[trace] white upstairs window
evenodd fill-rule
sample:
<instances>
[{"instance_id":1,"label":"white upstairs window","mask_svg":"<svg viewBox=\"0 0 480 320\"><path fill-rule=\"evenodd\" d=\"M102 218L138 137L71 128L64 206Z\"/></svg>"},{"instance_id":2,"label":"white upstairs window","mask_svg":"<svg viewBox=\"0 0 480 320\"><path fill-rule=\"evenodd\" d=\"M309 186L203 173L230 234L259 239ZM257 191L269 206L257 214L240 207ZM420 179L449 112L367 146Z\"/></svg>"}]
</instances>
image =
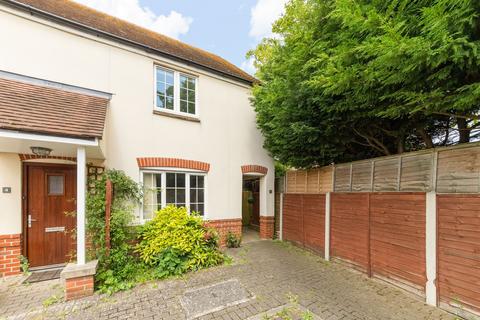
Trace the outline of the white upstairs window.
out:
<instances>
[{"instance_id":1,"label":"white upstairs window","mask_svg":"<svg viewBox=\"0 0 480 320\"><path fill-rule=\"evenodd\" d=\"M198 117L198 103L197 101L198 81L196 77L173 70L167 69L156 65L155 70L155 109L159 111L189 116Z\"/></svg>"}]
</instances>

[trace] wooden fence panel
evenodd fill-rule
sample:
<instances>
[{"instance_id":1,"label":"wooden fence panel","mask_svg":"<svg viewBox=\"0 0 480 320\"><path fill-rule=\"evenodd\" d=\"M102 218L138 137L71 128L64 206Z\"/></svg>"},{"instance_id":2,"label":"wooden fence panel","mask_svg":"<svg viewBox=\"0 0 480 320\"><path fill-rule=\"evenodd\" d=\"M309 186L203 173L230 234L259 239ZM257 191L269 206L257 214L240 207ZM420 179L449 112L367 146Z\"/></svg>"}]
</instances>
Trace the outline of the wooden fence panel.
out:
<instances>
[{"instance_id":1,"label":"wooden fence panel","mask_svg":"<svg viewBox=\"0 0 480 320\"><path fill-rule=\"evenodd\" d=\"M368 228L368 217L369 213L368 204L369 193L333 193L331 196L331 255L342 259L350 263L359 270L366 271L368 267L368 247L369 243Z\"/></svg>"},{"instance_id":2,"label":"wooden fence panel","mask_svg":"<svg viewBox=\"0 0 480 320\"><path fill-rule=\"evenodd\" d=\"M307 171L303 170L299 170L295 172L296 176L296 185L295 192L298 193L305 193L307 190Z\"/></svg>"},{"instance_id":3,"label":"wooden fence panel","mask_svg":"<svg viewBox=\"0 0 480 320\"><path fill-rule=\"evenodd\" d=\"M351 191L350 180L351 167L349 163L345 165L336 165L335 168L335 174L334 191L339 192L347 192Z\"/></svg>"},{"instance_id":4,"label":"wooden fence panel","mask_svg":"<svg viewBox=\"0 0 480 320\"><path fill-rule=\"evenodd\" d=\"M437 195L438 233L438 285L440 301L446 304L451 304L480 313L480 195Z\"/></svg>"},{"instance_id":5,"label":"wooden fence panel","mask_svg":"<svg viewBox=\"0 0 480 320\"><path fill-rule=\"evenodd\" d=\"M315 168L307 170L290 170L286 172L286 188L285 192L290 193L301 193L318 194L333 191L332 176L333 166L325 166L327 167Z\"/></svg>"},{"instance_id":6,"label":"wooden fence panel","mask_svg":"<svg viewBox=\"0 0 480 320\"><path fill-rule=\"evenodd\" d=\"M314 195L303 195L303 207L302 209L304 225L304 240L303 242L304 246L320 253L323 255L324 251L325 229L325 194L316 194Z\"/></svg>"},{"instance_id":7,"label":"wooden fence panel","mask_svg":"<svg viewBox=\"0 0 480 320\"><path fill-rule=\"evenodd\" d=\"M320 193L324 193L333 191L333 166L329 166L327 167L323 167L319 169L320 181L320 183L318 191Z\"/></svg>"},{"instance_id":8,"label":"wooden fence panel","mask_svg":"<svg viewBox=\"0 0 480 320\"><path fill-rule=\"evenodd\" d=\"M283 236L285 240L291 241L323 254L324 247L325 227L325 194L284 194Z\"/></svg>"},{"instance_id":9,"label":"wooden fence panel","mask_svg":"<svg viewBox=\"0 0 480 320\"><path fill-rule=\"evenodd\" d=\"M370 197L370 227L371 263L372 273L401 283L420 293L424 292L426 279L425 249L426 198L424 193L373 193Z\"/></svg>"},{"instance_id":10,"label":"wooden fence panel","mask_svg":"<svg viewBox=\"0 0 480 320\"><path fill-rule=\"evenodd\" d=\"M402 157L401 177L400 186L400 191L430 191L432 187L433 159L434 156L433 153L429 153L425 154L420 154L405 156Z\"/></svg>"},{"instance_id":11,"label":"wooden fence panel","mask_svg":"<svg viewBox=\"0 0 480 320\"><path fill-rule=\"evenodd\" d=\"M293 193L323 193L332 191L339 192L388 192L392 191L409 192L428 192L433 190L439 193L480 193L480 142L445 148L425 150L340 164L307 170L291 170L286 173L287 188L286 192ZM334 180L331 178L334 171Z\"/></svg>"},{"instance_id":12,"label":"wooden fence panel","mask_svg":"<svg viewBox=\"0 0 480 320\"><path fill-rule=\"evenodd\" d=\"M320 169L311 169L305 172L307 172L307 188L306 193L317 193L318 191L320 175Z\"/></svg>"},{"instance_id":13,"label":"wooden fence panel","mask_svg":"<svg viewBox=\"0 0 480 320\"><path fill-rule=\"evenodd\" d=\"M284 194L283 205L284 206L283 211L283 239L287 240L292 241L298 244L303 244L303 225L302 208L303 198L301 194Z\"/></svg>"},{"instance_id":14,"label":"wooden fence panel","mask_svg":"<svg viewBox=\"0 0 480 320\"><path fill-rule=\"evenodd\" d=\"M374 182L374 191L394 191L398 190L399 166L400 162L398 156L393 158L386 158L375 161Z\"/></svg>"},{"instance_id":15,"label":"wooden fence panel","mask_svg":"<svg viewBox=\"0 0 480 320\"><path fill-rule=\"evenodd\" d=\"M369 162L360 162L352 164L352 191L358 192L365 191L372 191L372 164L369 160Z\"/></svg>"},{"instance_id":16,"label":"wooden fence panel","mask_svg":"<svg viewBox=\"0 0 480 320\"><path fill-rule=\"evenodd\" d=\"M480 192L480 186L479 182L480 176L480 148L459 148L461 149L446 150L438 153L437 186L437 193L465 193Z\"/></svg>"},{"instance_id":17,"label":"wooden fence panel","mask_svg":"<svg viewBox=\"0 0 480 320\"><path fill-rule=\"evenodd\" d=\"M286 172L286 179L285 177L286 185L285 192L290 193L295 193L296 191L296 171L292 170L290 170Z\"/></svg>"}]
</instances>

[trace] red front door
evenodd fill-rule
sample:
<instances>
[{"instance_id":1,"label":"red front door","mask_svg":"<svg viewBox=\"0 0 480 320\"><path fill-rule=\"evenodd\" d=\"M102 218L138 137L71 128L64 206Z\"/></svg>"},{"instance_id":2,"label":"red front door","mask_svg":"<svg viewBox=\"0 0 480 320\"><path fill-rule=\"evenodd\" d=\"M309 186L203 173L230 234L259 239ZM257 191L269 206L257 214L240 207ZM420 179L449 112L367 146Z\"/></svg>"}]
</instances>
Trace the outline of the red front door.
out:
<instances>
[{"instance_id":1,"label":"red front door","mask_svg":"<svg viewBox=\"0 0 480 320\"><path fill-rule=\"evenodd\" d=\"M72 237L76 224L75 212L76 206L76 167L67 165L31 164L26 164L26 192L27 196L26 211L26 245L27 255L31 267L61 264L69 261L75 247L75 241Z\"/></svg>"}]
</instances>

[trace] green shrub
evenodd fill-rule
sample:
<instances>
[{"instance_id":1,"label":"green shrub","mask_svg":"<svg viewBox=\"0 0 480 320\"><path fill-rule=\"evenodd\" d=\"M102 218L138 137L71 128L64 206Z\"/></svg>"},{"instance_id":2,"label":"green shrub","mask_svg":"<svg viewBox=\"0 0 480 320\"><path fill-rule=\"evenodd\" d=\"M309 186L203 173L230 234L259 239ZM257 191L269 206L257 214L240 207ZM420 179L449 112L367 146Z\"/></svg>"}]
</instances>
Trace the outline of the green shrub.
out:
<instances>
[{"instance_id":1,"label":"green shrub","mask_svg":"<svg viewBox=\"0 0 480 320\"><path fill-rule=\"evenodd\" d=\"M223 262L224 258L223 254L218 250L218 237L214 231L204 227L202 218L194 214L189 214L185 208L178 208L169 206L157 212L152 220L145 224L140 233L140 241L135 251L139 254L141 260L147 265L155 268L157 276L162 278L172 275L178 275L188 271L195 270L206 267L217 265Z\"/></svg>"},{"instance_id":2,"label":"green shrub","mask_svg":"<svg viewBox=\"0 0 480 320\"><path fill-rule=\"evenodd\" d=\"M226 242L228 248L236 248L240 247L241 241L241 236L238 236L234 233L230 231L227 234Z\"/></svg>"},{"instance_id":3,"label":"green shrub","mask_svg":"<svg viewBox=\"0 0 480 320\"><path fill-rule=\"evenodd\" d=\"M28 258L22 255L21 254L18 258L20 261L20 265L22 272L25 276L30 275L31 273L29 270L30 266L29 263Z\"/></svg>"}]
</instances>

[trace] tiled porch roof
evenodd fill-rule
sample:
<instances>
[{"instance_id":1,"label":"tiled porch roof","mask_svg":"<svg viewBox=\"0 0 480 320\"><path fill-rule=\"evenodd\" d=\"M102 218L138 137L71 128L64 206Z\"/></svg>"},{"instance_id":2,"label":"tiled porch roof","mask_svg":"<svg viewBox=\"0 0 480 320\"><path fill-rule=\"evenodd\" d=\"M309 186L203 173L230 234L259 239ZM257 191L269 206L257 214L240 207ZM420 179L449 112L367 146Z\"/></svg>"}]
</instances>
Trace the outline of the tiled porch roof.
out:
<instances>
[{"instance_id":1,"label":"tiled porch roof","mask_svg":"<svg viewBox=\"0 0 480 320\"><path fill-rule=\"evenodd\" d=\"M10 130L59 136L89 139L102 137L106 115L106 111L109 100L105 98L63 90L51 87L0 78L0 129Z\"/></svg>"}]
</instances>

